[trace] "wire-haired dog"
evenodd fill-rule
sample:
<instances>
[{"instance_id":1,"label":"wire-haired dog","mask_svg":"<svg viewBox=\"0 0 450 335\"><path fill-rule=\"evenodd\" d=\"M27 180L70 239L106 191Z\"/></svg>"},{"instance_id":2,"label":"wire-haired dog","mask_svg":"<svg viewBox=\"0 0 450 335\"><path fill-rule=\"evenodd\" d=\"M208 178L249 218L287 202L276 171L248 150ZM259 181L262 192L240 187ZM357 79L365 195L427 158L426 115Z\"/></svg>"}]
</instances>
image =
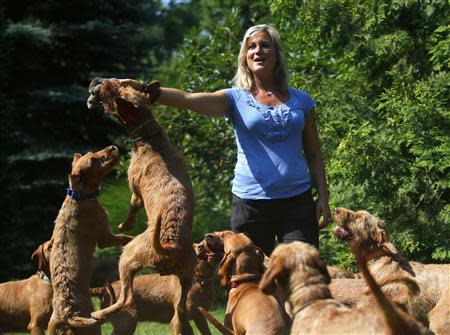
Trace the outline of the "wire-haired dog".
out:
<instances>
[{"instance_id":1,"label":"wire-haired dog","mask_svg":"<svg viewBox=\"0 0 450 335\"><path fill-rule=\"evenodd\" d=\"M84 155L74 154L71 173L69 175L69 186L66 197L56 219L52 239L52 246L50 256L50 272L53 290L53 312L48 327L48 335L53 335L60 331L71 332L78 334L100 334L99 321L91 318L90 314L93 310L89 291L92 260L95 247L119 246L126 245L133 237L122 234L112 234L109 227L109 222L106 211L99 203L97 199L102 178L107 174L118 161L119 155L118 149L112 145L104 149L94 153L90 152Z\"/></svg>"},{"instance_id":2,"label":"wire-haired dog","mask_svg":"<svg viewBox=\"0 0 450 335\"><path fill-rule=\"evenodd\" d=\"M116 80L96 78L91 83L89 88L91 95L88 100L88 107L102 106L105 113L120 122L128 131L131 137L128 141L132 144L131 162L128 171L128 180L132 194L130 210L121 228L126 229L131 227L139 209L145 206L149 227L124 248L119 264L121 291L116 303L91 315L96 318L102 319L133 304L132 282L136 272L143 267L154 267L160 274L172 274L178 277L181 289L180 298L171 323L174 334L192 334L192 329L189 324L186 309L187 294L192 284L196 260L192 237L192 223L194 211L194 196L191 181L182 155L169 141L163 129L156 121L151 111L149 97L129 86L124 87ZM156 89L159 84L154 84Z\"/></svg>"},{"instance_id":3,"label":"wire-haired dog","mask_svg":"<svg viewBox=\"0 0 450 335\"><path fill-rule=\"evenodd\" d=\"M353 211L343 208L335 208L335 220L339 226L334 228L334 234L342 241L355 241L359 246L369 269L385 294L412 316L428 326L428 314L444 293L450 282L450 264L424 264L417 262L409 261L400 254L393 244L389 242L385 223L380 219L366 211Z\"/></svg>"}]
</instances>

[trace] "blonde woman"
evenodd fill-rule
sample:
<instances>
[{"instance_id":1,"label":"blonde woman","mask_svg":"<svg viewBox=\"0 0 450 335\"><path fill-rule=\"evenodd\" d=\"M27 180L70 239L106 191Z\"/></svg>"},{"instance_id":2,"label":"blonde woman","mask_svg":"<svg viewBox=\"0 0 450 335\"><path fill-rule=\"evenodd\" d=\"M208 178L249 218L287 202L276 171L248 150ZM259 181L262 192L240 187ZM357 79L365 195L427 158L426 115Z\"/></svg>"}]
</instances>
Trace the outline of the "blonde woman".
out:
<instances>
[{"instance_id":1,"label":"blonde woman","mask_svg":"<svg viewBox=\"0 0 450 335\"><path fill-rule=\"evenodd\" d=\"M270 25L263 24L249 28L244 36L238 58L238 69L233 81L234 87L211 93L189 93L172 88L148 86L131 79L121 80L122 85L129 85L150 95L153 101L157 100L160 104L194 111L209 117L225 117L234 128L237 146L237 163L235 168L232 189L232 204L231 227L233 231L246 233L257 246L261 247L266 254L270 255L277 241L286 243L296 240L307 242L318 247L318 230L330 224L330 214L325 170L316 125L316 118L314 110L315 100L304 91L289 87L287 70L283 55L279 33ZM311 195L311 187L316 187L318 197L315 205ZM323 216L323 223L318 226L319 216Z\"/></svg>"}]
</instances>

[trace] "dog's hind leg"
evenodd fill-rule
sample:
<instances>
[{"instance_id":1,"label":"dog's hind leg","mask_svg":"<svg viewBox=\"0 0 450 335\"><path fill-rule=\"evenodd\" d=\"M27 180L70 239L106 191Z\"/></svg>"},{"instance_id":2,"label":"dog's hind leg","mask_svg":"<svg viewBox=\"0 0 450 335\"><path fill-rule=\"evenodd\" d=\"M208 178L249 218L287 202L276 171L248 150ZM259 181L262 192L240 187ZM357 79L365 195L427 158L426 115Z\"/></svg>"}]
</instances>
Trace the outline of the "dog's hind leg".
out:
<instances>
[{"instance_id":1,"label":"dog's hind leg","mask_svg":"<svg viewBox=\"0 0 450 335\"><path fill-rule=\"evenodd\" d=\"M133 302L132 290L133 280L137 271L139 271L142 267L150 265L148 263L150 249L150 244L146 240L148 234L143 233L137 236L124 247L119 263L119 271L121 287L120 295L115 303L108 307L94 312L90 316L96 319L104 319L110 315L132 304ZM147 244L149 248L141 248Z\"/></svg>"},{"instance_id":2,"label":"dog's hind leg","mask_svg":"<svg viewBox=\"0 0 450 335\"><path fill-rule=\"evenodd\" d=\"M174 335L180 335L178 334L187 335L193 335L193 331L190 325L189 320L187 309L187 299L188 293L192 285L192 278L179 276L178 278L180 283L181 291L180 298L178 302L174 311L174 315L171 322L172 330Z\"/></svg>"}]
</instances>

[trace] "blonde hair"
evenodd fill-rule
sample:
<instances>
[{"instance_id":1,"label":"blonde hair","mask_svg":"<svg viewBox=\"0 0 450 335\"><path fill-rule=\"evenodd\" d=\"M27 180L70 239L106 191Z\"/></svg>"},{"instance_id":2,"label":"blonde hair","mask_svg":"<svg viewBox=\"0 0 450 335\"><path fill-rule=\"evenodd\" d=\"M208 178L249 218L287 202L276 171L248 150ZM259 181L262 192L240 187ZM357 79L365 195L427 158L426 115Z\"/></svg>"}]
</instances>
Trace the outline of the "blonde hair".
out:
<instances>
[{"instance_id":1,"label":"blonde hair","mask_svg":"<svg viewBox=\"0 0 450 335\"><path fill-rule=\"evenodd\" d=\"M248 28L244 36L238 56L238 66L237 71L232 81L233 85L248 90L252 89L254 86L254 81L253 74L247 65L246 56L250 37L256 33L262 32L266 32L270 37L275 46L277 57L277 62L274 70L275 82L280 89L288 89L288 71L282 49L280 35L276 29L267 24L261 24Z\"/></svg>"}]
</instances>

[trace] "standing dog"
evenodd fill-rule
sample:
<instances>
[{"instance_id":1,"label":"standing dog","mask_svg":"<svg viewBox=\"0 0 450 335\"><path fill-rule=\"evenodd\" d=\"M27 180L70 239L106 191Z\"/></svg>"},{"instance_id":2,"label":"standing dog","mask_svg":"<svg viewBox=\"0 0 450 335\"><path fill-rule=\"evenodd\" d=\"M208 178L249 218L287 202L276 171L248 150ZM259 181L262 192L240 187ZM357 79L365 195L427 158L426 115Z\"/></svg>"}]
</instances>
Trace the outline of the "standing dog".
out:
<instances>
[{"instance_id":1,"label":"standing dog","mask_svg":"<svg viewBox=\"0 0 450 335\"><path fill-rule=\"evenodd\" d=\"M133 237L122 234L114 234L110 232L108 219L106 211L99 203L97 199L102 178L109 172L118 160L119 154L117 147L111 146L94 153L90 152L84 155L74 154L67 195L56 219L52 238L53 242L50 255L50 271L53 290L53 312L48 327L48 334L52 335L58 332L72 332L76 334L100 334L99 321L91 318L89 314L93 311L89 290L93 253L96 245L101 248L111 246L122 246L129 242Z\"/></svg>"},{"instance_id":2,"label":"standing dog","mask_svg":"<svg viewBox=\"0 0 450 335\"><path fill-rule=\"evenodd\" d=\"M52 286L49 279L49 271L48 262L50 255L51 245L51 241L47 241L40 245L32 254L32 260L37 266L40 271L36 274L24 280L12 281L0 284L0 333L4 330L21 332L27 330L33 335L44 335L46 329L52 312Z\"/></svg>"},{"instance_id":3,"label":"standing dog","mask_svg":"<svg viewBox=\"0 0 450 335\"><path fill-rule=\"evenodd\" d=\"M270 293L274 291L277 286L281 287L290 305L293 317L291 335L307 334L311 335L334 334L349 334L359 335L363 334L392 335L400 334L405 335L428 334L427 330L420 324L389 302L381 292L371 277L365 279L372 280L369 284L376 297L378 308L369 307L352 309L333 298L328 287L330 279L325 263L321 260L318 250L314 247L306 243L298 241L277 246L271 256L271 263L261 279L260 287L263 292Z\"/></svg>"},{"instance_id":4,"label":"standing dog","mask_svg":"<svg viewBox=\"0 0 450 335\"><path fill-rule=\"evenodd\" d=\"M223 232L209 233L205 235L205 241L209 249L217 253L223 247L224 256L219 266L218 272L221 285L230 287L224 324L229 329L233 329L234 334L239 335L249 334L282 335L287 334L289 327L289 318L283 306L274 296L263 294L258 287L258 283L264 271L265 254L253 244L249 238L242 233L236 234L230 231Z\"/></svg>"},{"instance_id":5,"label":"standing dog","mask_svg":"<svg viewBox=\"0 0 450 335\"><path fill-rule=\"evenodd\" d=\"M441 297L450 283L450 264L424 264L417 262L410 262L399 253L393 244L389 242L385 222L365 211L354 212L344 208L335 208L335 220L339 226L334 228L334 234L342 241L355 241L360 247L368 267L385 294L412 316L428 326L428 314Z\"/></svg>"},{"instance_id":6,"label":"standing dog","mask_svg":"<svg viewBox=\"0 0 450 335\"><path fill-rule=\"evenodd\" d=\"M96 78L91 83L89 88L91 95L88 100L88 108L102 105L106 114L114 118L126 127L132 137L128 141L133 145L130 165L128 171L129 186L132 191L131 206L127 217L121 227L126 230L132 226L138 210L145 206L149 227L124 248L119 264L121 291L116 303L91 315L95 318L102 319L133 304L132 284L134 276L139 269L150 266L155 268L159 273L176 275L180 281L181 292L171 324L174 334L192 334L192 329L189 324L186 309L187 294L192 284L196 260L192 238L192 223L194 211L194 196L192 186L183 157L170 143L164 131L154 118L150 108L150 101L146 95L130 87L121 87L118 81Z\"/></svg>"},{"instance_id":7,"label":"standing dog","mask_svg":"<svg viewBox=\"0 0 450 335\"><path fill-rule=\"evenodd\" d=\"M135 277L133 284L133 290L134 304L126 310L123 310L111 316L110 321L113 325L115 335L129 335L133 334L137 325L138 321L149 321L165 323L170 323L179 300L181 289L179 282L176 276L172 275L162 277L160 274L148 274ZM203 335L211 335L206 320L197 308L199 306L207 310L211 307L213 300L213 295L214 291L213 282L216 276L217 266L220 260L216 257L209 257L203 244L193 244L197 254L197 263L195 269L195 273L194 282L188 295L187 304L189 319L194 320L197 327ZM120 291L120 282L116 281L109 287L91 289L91 293L96 296L100 297L100 302L101 308L105 308L111 304L111 297L115 297Z\"/></svg>"}]
</instances>

